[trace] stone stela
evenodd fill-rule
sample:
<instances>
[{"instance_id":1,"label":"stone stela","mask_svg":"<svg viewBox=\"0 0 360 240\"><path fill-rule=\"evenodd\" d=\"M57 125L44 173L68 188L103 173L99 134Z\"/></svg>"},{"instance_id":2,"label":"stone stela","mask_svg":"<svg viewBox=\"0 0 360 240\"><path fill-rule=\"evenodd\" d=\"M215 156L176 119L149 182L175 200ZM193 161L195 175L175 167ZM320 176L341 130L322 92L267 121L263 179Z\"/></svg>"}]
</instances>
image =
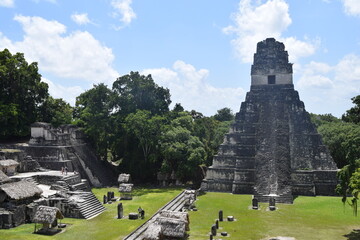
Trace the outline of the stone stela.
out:
<instances>
[{"instance_id":1,"label":"stone stela","mask_svg":"<svg viewBox=\"0 0 360 240\"><path fill-rule=\"evenodd\" d=\"M319 195L335 195L337 169L335 164L310 118L309 114L305 109L304 103L300 100L298 92L294 90L292 65L288 60L288 54L283 43L277 41L272 37L258 43L251 71L251 87L244 102L241 103L240 111L236 115L235 120L213 159L213 164L208 169L205 178L202 183L201 189L206 191L227 192L242 194L252 194L260 202L269 202L270 197L274 198L279 203L293 203L293 196L300 195L314 196Z\"/></svg>"}]
</instances>

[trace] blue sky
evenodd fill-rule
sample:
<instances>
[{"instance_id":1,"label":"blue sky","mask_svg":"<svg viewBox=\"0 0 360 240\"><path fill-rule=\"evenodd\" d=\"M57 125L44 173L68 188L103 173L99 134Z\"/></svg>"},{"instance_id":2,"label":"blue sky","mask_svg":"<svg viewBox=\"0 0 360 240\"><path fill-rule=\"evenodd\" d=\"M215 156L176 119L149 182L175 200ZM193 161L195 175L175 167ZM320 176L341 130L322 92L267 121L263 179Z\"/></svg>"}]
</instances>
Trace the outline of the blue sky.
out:
<instances>
[{"instance_id":1,"label":"blue sky","mask_svg":"<svg viewBox=\"0 0 360 240\"><path fill-rule=\"evenodd\" d=\"M194 109L207 115L213 115L219 108L230 107L235 112L239 111L240 105L250 88L250 68L256 47L256 43L268 37L274 37L285 44L290 56L290 60L294 65L294 85L306 107L307 111L320 114L329 113L339 117L352 106L350 98L360 94L360 0L225 0L91 0L0 0L0 49L8 48L12 53L23 52L29 62L37 61L44 81L48 83L50 94L57 98L62 98L74 105L76 96L96 84L103 82L110 87L115 79L132 71L138 71L144 74L151 74L158 85L169 88L172 98L173 104L180 102L186 110Z\"/></svg>"}]
</instances>

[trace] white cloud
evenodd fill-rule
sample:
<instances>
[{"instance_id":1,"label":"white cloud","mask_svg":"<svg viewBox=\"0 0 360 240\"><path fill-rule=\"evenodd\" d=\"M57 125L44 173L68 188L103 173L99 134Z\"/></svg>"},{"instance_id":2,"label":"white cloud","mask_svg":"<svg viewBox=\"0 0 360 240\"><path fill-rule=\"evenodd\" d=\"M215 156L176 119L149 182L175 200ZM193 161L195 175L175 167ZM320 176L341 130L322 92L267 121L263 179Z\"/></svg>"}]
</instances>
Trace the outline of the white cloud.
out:
<instances>
[{"instance_id":1,"label":"white cloud","mask_svg":"<svg viewBox=\"0 0 360 240\"><path fill-rule=\"evenodd\" d=\"M0 0L0 7L14 7L14 0Z\"/></svg>"},{"instance_id":2,"label":"white cloud","mask_svg":"<svg viewBox=\"0 0 360 240\"><path fill-rule=\"evenodd\" d=\"M287 37L289 38L280 38L279 40L285 44L286 48L286 49L289 53L289 61L292 62L297 62L298 59L302 57L306 57L311 55L314 54L317 48L320 44L320 39L304 41L298 40L296 38L292 37Z\"/></svg>"},{"instance_id":3,"label":"white cloud","mask_svg":"<svg viewBox=\"0 0 360 240\"><path fill-rule=\"evenodd\" d=\"M136 18L136 15L131 6L132 2L132 0L112 0L111 2L111 6L116 10L113 14L114 17L117 18L119 17L121 22L126 26L126 25L130 24L132 20ZM123 27L118 27L120 28L124 27L122 26Z\"/></svg>"},{"instance_id":4,"label":"white cloud","mask_svg":"<svg viewBox=\"0 0 360 240\"><path fill-rule=\"evenodd\" d=\"M234 13L232 17L234 24L223 29L223 32L227 34L235 34L236 37L231 42L235 50L237 56L245 63L251 63L253 59L253 54L256 50L256 43L269 37L273 37L280 41L285 43L290 56L290 61L295 61L300 57L308 56L314 53L317 45L306 39L303 41L299 40L294 37L284 38L282 34L292 22L289 13L289 5L283 0L269 0L262 4L263 1L257 1L257 4L253 5L251 0L240 0L238 12Z\"/></svg>"},{"instance_id":5,"label":"white cloud","mask_svg":"<svg viewBox=\"0 0 360 240\"><path fill-rule=\"evenodd\" d=\"M346 14L354 16L360 16L360 1L358 0L342 0L344 5L345 11Z\"/></svg>"},{"instance_id":6,"label":"white cloud","mask_svg":"<svg viewBox=\"0 0 360 240\"><path fill-rule=\"evenodd\" d=\"M297 71L300 76L296 84L302 96L302 100L305 102L312 102L313 109L306 109L311 112L320 113L327 113L332 112L338 117L342 115L345 111L351 107L351 103L350 98L360 94L360 57L353 54L349 54L342 58L337 65L331 66L325 63L317 62L311 62L303 66L297 66ZM335 108L339 112L333 112Z\"/></svg>"},{"instance_id":7,"label":"white cloud","mask_svg":"<svg viewBox=\"0 0 360 240\"><path fill-rule=\"evenodd\" d=\"M112 67L114 56L111 49L103 45L88 32L84 31L77 31L66 34L66 26L56 21L51 21L38 17L30 17L19 15L13 19L21 24L25 33L23 41L13 42L0 33L0 48L7 48L13 52L22 52L26 55L27 60L31 62L35 61L39 63L39 69L43 72L49 72L57 77L66 78L73 80L81 80L92 83L96 83L103 82L108 83L114 81L118 74Z\"/></svg>"},{"instance_id":8,"label":"white cloud","mask_svg":"<svg viewBox=\"0 0 360 240\"><path fill-rule=\"evenodd\" d=\"M80 13L82 14L74 13L76 14L72 14L71 17L72 20L79 25L85 25L92 22L90 20L88 17L88 14L86 13Z\"/></svg>"},{"instance_id":9,"label":"white cloud","mask_svg":"<svg viewBox=\"0 0 360 240\"><path fill-rule=\"evenodd\" d=\"M61 98L65 100L67 102L71 104L69 105L75 106L76 97L80 95L80 94L84 92L84 88L83 90L80 86L77 86L65 87L59 84L57 84L43 77L42 76L42 81L48 84L49 88L49 93L52 97L57 98Z\"/></svg>"},{"instance_id":10,"label":"white cloud","mask_svg":"<svg viewBox=\"0 0 360 240\"><path fill-rule=\"evenodd\" d=\"M239 109L240 103L243 99L245 94L244 90L240 88L217 88L206 82L209 72L207 69L202 69L198 70L192 65L179 60L173 64L172 69L166 68L146 69L141 72L145 75L151 74L155 82L159 85L170 89L172 104L179 103L187 110L195 110L201 112L206 115L212 115L216 113L216 111L224 107L230 107L236 113Z\"/></svg>"},{"instance_id":11,"label":"white cloud","mask_svg":"<svg viewBox=\"0 0 360 240\"><path fill-rule=\"evenodd\" d=\"M333 87L333 83L330 79L329 77L323 75L330 73L328 72L332 71L332 67L324 63L314 62L313 61L308 64L304 66L304 67L301 71L302 74L297 84L300 89L313 88L311 87L326 89L324 88L329 88Z\"/></svg>"},{"instance_id":12,"label":"white cloud","mask_svg":"<svg viewBox=\"0 0 360 240\"><path fill-rule=\"evenodd\" d=\"M336 77L335 75L336 80L346 82L352 82L357 83L357 87L360 88L360 57L354 54L349 54L344 57L341 60L336 66Z\"/></svg>"}]
</instances>

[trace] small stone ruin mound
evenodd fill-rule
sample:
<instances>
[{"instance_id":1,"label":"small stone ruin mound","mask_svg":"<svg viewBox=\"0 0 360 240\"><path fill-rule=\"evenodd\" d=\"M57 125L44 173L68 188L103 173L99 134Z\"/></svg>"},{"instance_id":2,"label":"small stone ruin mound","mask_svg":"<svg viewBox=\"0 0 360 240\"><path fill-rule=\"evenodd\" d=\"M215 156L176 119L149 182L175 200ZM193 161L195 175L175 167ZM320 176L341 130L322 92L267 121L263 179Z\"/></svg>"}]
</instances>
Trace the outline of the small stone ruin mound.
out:
<instances>
[{"instance_id":1,"label":"small stone ruin mound","mask_svg":"<svg viewBox=\"0 0 360 240\"><path fill-rule=\"evenodd\" d=\"M172 239L183 239L186 235L186 231L189 231L189 220L188 213L186 212L164 211L161 211L159 215L148 227L144 235L143 240L149 240Z\"/></svg>"},{"instance_id":2,"label":"small stone ruin mound","mask_svg":"<svg viewBox=\"0 0 360 240\"><path fill-rule=\"evenodd\" d=\"M130 174L127 174L123 173L119 175L118 180L119 185L120 199L123 200L132 200L132 192L133 184L130 183L131 179L131 178Z\"/></svg>"}]
</instances>

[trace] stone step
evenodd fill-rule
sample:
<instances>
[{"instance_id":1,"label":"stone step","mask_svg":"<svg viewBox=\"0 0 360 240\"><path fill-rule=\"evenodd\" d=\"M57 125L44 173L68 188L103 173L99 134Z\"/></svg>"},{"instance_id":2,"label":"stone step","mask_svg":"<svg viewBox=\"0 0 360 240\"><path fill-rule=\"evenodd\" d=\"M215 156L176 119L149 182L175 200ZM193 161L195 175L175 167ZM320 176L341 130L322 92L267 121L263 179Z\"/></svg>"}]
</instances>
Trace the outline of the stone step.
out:
<instances>
[{"instance_id":1,"label":"stone step","mask_svg":"<svg viewBox=\"0 0 360 240\"><path fill-rule=\"evenodd\" d=\"M101 207L95 202L86 202L84 203L83 203L79 206L85 211L88 209L97 208Z\"/></svg>"},{"instance_id":2,"label":"stone step","mask_svg":"<svg viewBox=\"0 0 360 240\"><path fill-rule=\"evenodd\" d=\"M106 210L101 203L95 196L93 193L89 192L85 193L87 194L82 194L82 198L84 199L84 202L80 204L79 203L79 208L80 212L84 218L88 219L89 218L94 217L100 214L104 211Z\"/></svg>"},{"instance_id":3,"label":"stone step","mask_svg":"<svg viewBox=\"0 0 360 240\"><path fill-rule=\"evenodd\" d=\"M73 191L77 191L80 190L87 191L88 189L87 187L84 183L80 182L82 183L78 183L70 186L70 187Z\"/></svg>"},{"instance_id":4,"label":"stone step","mask_svg":"<svg viewBox=\"0 0 360 240\"><path fill-rule=\"evenodd\" d=\"M88 208L88 209L84 211L84 210L81 211L82 215L87 218L89 216L93 215L97 213L101 213L106 209L104 208Z\"/></svg>"},{"instance_id":5,"label":"stone step","mask_svg":"<svg viewBox=\"0 0 360 240\"><path fill-rule=\"evenodd\" d=\"M83 217L83 218L88 219L96 216L100 214L105 210L103 209L94 209L91 211L83 212L80 208L80 212Z\"/></svg>"}]
</instances>

